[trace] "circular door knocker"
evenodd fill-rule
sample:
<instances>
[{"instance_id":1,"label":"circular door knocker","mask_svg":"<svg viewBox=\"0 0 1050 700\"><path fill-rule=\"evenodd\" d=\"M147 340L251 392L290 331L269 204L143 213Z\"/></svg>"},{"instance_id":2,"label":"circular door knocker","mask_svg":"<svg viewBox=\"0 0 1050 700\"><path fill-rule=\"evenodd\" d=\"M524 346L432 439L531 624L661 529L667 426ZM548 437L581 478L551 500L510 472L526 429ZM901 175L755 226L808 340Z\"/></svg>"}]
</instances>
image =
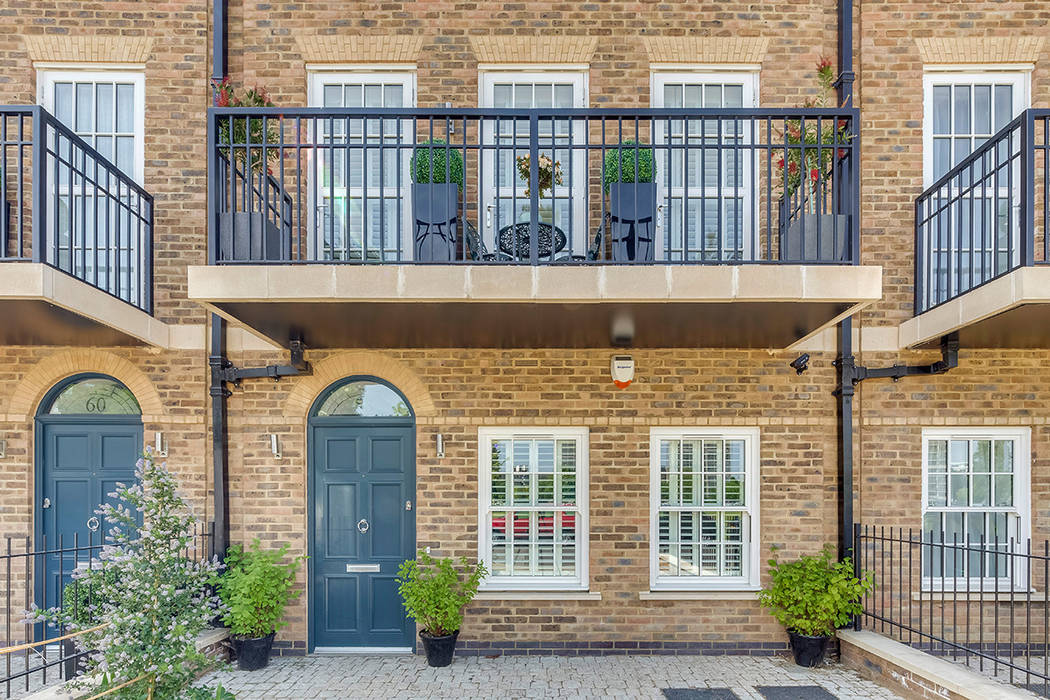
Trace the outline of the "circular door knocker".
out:
<instances>
[{"instance_id":1,"label":"circular door knocker","mask_svg":"<svg viewBox=\"0 0 1050 700\"><path fill-rule=\"evenodd\" d=\"M359 532L363 534L367 532L369 528L369 524L366 519L362 518L357 524L357 528Z\"/></svg>"},{"instance_id":2,"label":"circular door knocker","mask_svg":"<svg viewBox=\"0 0 1050 700\"><path fill-rule=\"evenodd\" d=\"M100 522L98 518L92 515L86 522L88 529L93 532L97 531L100 526Z\"/></svg>"}]
</instances>

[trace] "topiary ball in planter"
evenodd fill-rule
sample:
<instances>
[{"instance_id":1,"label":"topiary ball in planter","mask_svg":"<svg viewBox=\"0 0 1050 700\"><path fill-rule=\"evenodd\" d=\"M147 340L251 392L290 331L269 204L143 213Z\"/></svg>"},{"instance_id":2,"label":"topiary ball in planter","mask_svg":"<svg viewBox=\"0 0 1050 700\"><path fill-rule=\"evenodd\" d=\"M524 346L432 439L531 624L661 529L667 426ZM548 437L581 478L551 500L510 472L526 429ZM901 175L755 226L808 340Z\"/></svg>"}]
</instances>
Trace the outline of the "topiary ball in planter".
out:
<instances>
[{"instance_id":1,"label":"topiary ball in planter","mask_svg":"<svg viewBox=\"0 0 1050 700\"><path fill-rule=\"evenodd\" d=\"M464 161L460 151L440 140L432 140L417 146L411 159L410 170L414 183L412 187L412 204L414 223L414 255L416 261L437 262L452 262L456 256L459 192L464 182Z\"/></svg>"},{"instance_id":2,"label":"topiary ball in planter","mask_svg":"<svg viewBox=\"0 0 1050 700\"><path fill-rule=\"evenodd\" d=\"M610 233L613 260L621 262L651 262L654 257L655 241L656 201L657 197L655 179L656 167L652 148L639 148L636 141L625 141L617 147L606 152L603 176L605 187L610 197Z\"/></svg>"}]
</instances>

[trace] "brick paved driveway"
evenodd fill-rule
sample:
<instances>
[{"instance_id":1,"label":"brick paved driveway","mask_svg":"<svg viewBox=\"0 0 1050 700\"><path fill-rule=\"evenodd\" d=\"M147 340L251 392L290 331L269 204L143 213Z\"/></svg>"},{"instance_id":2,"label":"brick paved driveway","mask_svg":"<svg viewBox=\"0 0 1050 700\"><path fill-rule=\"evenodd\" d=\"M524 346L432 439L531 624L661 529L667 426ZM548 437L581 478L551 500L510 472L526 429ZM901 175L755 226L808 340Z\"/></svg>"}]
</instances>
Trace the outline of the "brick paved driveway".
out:
<instances>
[{"instance_id":1,"label":"brick paved driveway","mask_svg":"<svg viewBox=\"0 0 1050 700\"><path fill-rule=\"evenodd\" d=\"M323 656L275 658L265 670L253 672L219 671L203 679L210 684L220 682L241 700L265 699L397 697L444 698L522 697L527 698L570 697L663 698L663 688L729 688L740 699L764 700L757 688L768 686L820 686L814 691L775 696L779 698L863 698L890 699L898 696L840 666L831 665L815 670L801 669L785 658L736 656L532 657L459 657L449 669L429 669L421 656Z\"/></svg>"}]
</instances>

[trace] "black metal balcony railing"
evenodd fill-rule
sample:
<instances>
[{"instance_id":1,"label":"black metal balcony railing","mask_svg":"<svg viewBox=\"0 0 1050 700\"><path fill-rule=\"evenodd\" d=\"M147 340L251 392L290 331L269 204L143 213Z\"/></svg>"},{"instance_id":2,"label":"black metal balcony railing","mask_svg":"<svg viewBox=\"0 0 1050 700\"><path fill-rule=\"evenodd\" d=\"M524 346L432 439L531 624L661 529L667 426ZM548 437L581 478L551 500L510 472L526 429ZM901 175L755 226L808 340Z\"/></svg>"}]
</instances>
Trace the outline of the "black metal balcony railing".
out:
<instances>
[{"instance_id":1,"label":"black metal balcony railing","mask_svg":"<svg viewBox=\"0 0 1050 700\"><path fill-rule=\"evenodd\" d=\"M1018 116L944 175L916 200L915 313L922 313L1021 267L1050 263L1050 243L1046 236L1050 213L1047 207L1050 184L1047 174L1050 163L1050 109L1029 109Z\"/></svg>"},{"instance_id":2,"label":"black metal balcony railing","mask_svg":"<svg viewBox=\"0 0 1050 700\"><path fill-rule=\"evenodd\" d=\"M851 109L541 109L217 108L209 111L209 263L505 263L509 264L588 263L856 263L858 249L858 155L857 112Z\"/></svg>"},{"instance_id":3,"label":"black metal balcony railing","mask_svg":"<svg viewBox=\"0 0 1050 700\"><path fill-rule=\"evenodd\" d=\"M40 106L0 106L0 262L25 261L45 263L147 312L152 314L153 197L129 176Z\"/></svg>"},{"instance_id":4,"label":"black metal balcony railing","mask_svg":"<svg viewBox=\"0 0 1050 700\"><path fill-rule=\"evenodd\" d=\"M1010 526L994 535L981 528L962 539L957 532L948 540L943 531L917 531L854 524L854 563L857 574L870 572L876 585L863 599L864 612L855 621L856 629L865 628L932 654L943 656L1027 689L1043 697L1050 697L1050 608L1043 593L1050 578L1050 542L1034 543Z\"/></svg>"}]
</instances>

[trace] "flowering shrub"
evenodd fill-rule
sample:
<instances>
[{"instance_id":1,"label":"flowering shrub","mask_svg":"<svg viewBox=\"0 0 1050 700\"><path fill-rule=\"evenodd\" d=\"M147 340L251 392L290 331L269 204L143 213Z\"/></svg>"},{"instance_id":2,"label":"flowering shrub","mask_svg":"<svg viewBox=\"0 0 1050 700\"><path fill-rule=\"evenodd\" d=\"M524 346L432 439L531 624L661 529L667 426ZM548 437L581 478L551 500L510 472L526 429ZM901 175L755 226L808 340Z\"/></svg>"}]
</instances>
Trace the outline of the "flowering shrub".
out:
<instances>
[{"instance_id":1,"label":"flowering shrub","mask_svg":"<svg viewBox=\"0 0 1050 700\"><path fill-rule=\"evenodd\" d=\"M231 142L231 118L220 118L218 127L217 142L220 146L233 144L234 158L240 166L249 161L252 171L262 166L263 155L261 145L280 144L280 131L273 119L267 122L265 130L262 117L232 117L232 131L233 137ZM265 88L256 87L244 89L239 96L227 77L223 81L215 83L215 103L217 107L256 108L254 107L275 107ZM279 155L278 148L267 152L267 161ZM220 149L220 153L227 158L229 149Z\"/></svg>"},{"instance_id":2,"label":"flowering shrub","mask_svg":"<svg viewBox=\"0 0 1050 700\"><path fill-rule=\"evenodd\" d=\"M805 181L807 189L814 188L820 180L829 181L835 159L845 157L846 151L841 145L850 143L852 136L849 132L846 120L823 119L819 125L815 118L805 120L795 119L786 119L783 139L788 145L786 157L782 156L776 161L778 172L777 182L784 189L786 195L792 195ZM830 59L822 56L815 69L820 89L816 98L807 100L803 106L809 108L828 106L833 89L834 75ZM801 143L803 148L790 148Z\"/></svg>"},{"instance_id":3,"label":"flowering shrub","mask_svg":"<svg viewBox=\"0 0 1050 700\"><path fill-rule=\"evenodd\" d=\"M105 504L96 511L109 524L109 540L89 569L78 568L73 574L74 581L92 591L89 608L37 610L27 613L29 623L44 622L76 633L106 623L103 628L76 637L81 647L92 650L87 662L87 673L102 680L97 692L109 690L134 679L141 679L106 696L114 698L191 698L190 682L217 663L196 649L196 637L219 611L219 604L207 587L216 579L220 565L217 560L192 561L186 556L194 551L193 529L196 521L177 492L174 476L154 460L151 449L136 464L136 484L119 486L111 496L121 500L117 505Z\"/></svg>"},{"instance_id":4,"label":"flowering shrub","mask_svg":"<svg viewBox=\"0 0 1050 700\"><path fill-rule=\"evenodd\" d=\"M552 189L553 185L563 185L563 180L560 161L554 161L549 155L541 154L538 159L538 172L539 194L541 198ZM531 173L530 156L526 154L517 158L516 163L519 175L525 182L530 184ZM532 195L527 184L525 191L525 196Z\"/></svg>"}]
</instances>

